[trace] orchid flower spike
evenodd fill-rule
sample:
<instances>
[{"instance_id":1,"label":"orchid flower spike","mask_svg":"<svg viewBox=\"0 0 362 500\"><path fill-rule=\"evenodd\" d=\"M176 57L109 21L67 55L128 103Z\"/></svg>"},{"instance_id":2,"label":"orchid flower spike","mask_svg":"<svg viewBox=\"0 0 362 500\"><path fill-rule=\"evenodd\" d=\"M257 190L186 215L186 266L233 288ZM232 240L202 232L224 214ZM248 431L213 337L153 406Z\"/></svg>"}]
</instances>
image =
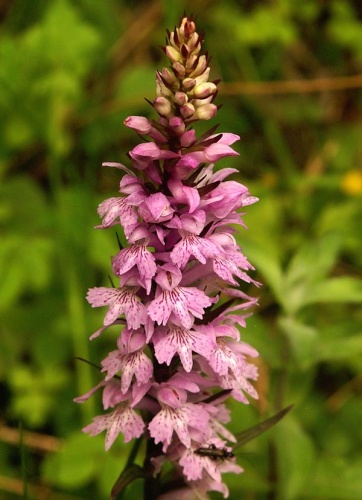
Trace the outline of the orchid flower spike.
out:
<instances>
[{"instance_id":1,"label":"orchid flower spike","mask_svg":"<svg viewBox=\"0 0 362 500\"><path fill-rule=\"evenodd\" d=\"M103 391L104 414L97 417L82 430L93 436L106 430L105 446L107 451L122 433L125 443L141 437L148 441L146 463L161 478L165 461L172 462L179 489L160 493L159 498L207 498L207 491L217 490L227 497L229 493L221 475L226 472L241 473L242 469L236 464L232 448L235 437L225 426L231 418L224 399L231 397L244 404L259 397L253 384L257 377L257 368L250 360L258 355L257 351L242 340L240 330L256 301L241 290L243 283L260 285L247 274L254 269L239 247L233 235L236 225L244 226L240 210L257 201L241 183L228 179L237 170L229 168L215 171L215 165L220 159L238 154L231 145L240 138L232 133L215 134L215 128L198 139L192 126L195 121L212 119L219 109L214 100L217 94L217 83L209 80L210 69L208 56L202 53L203 34L197 33L194 19L184 16L175 30L167 33L167 45L163 48L170 64L156 73L156 95L152 103L157 116L153 121L141 116L130 116L123 123L142 137L142 141L129 152L130 165L111 162L103 165L118 168L122 173L118 195L102 202L97 210L103 221L98 227L104 229L117 225L123 229L128 244L112 257L113 288L102 286L89 289L87 299L91 307L107 307L103 326L91 338L99 337L110 325L119 329L117 345L101 363L102 381L85 395L75 399L82 403L99 388Z\"/></svg>"}]
</instances>

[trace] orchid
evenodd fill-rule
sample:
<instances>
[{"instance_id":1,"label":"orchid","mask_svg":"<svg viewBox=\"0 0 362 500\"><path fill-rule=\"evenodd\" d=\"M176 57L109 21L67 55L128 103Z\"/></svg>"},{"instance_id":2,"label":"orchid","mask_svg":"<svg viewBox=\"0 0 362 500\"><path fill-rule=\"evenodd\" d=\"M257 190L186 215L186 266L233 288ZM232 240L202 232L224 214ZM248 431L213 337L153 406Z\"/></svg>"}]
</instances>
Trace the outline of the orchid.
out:
<instances>
[{"instance_id":1,"label":"orchid","mask_svg":"<svg viewBox=\"0 0 362 500\"><path fill-rule=\"evenodd\" d=\"M242 469L235 462L230 444L236 439L224 425L230 417L224 401L230 396L245 404L259 397L253 383L257 378L257 367L250 362L259 353L242 340L238 326L246 327L245 319L251 312L245 312L257 302L240 289L243 283L260 285L247 274L253 268L233 237L237 225L244 226L240 209L257 201L245 186L234 180L224 180L237 171L230 168L213 171L219 159L239 154L230 146L240 138L232 133L215 133L215 127L198 139L192 125L196 120L210 120L219 110L214 103L218 83L209 81L209 58L200 52L204 36L197 33L194 19L184 16L175 30L168 33L165 51L171 66L156 73L156 97L151 104L159 117L153 121L141 116L130 116L123 122L143 139L129 153L131 168L111 161L103 165L117 168L124 174L120 182L119 196L103 201L97 209L103 223L96 227L105 229L118 224L123 230L128 245L112 257L112 269L119 285L111 288L97 287L89 290L87 298L92 307L108 307L103 326L90 337L94 339L111 326L120 328L117 346L101 363L104 380L76 402L83 402L99 388L103 390L103 405L109 412L95 418L83 431L93 435L106 431L106 450L122 433L125 442L142 437L148 441L145 470L152 470L155 477L162 480L162 466L167 461L172 463L179 490L168 490L167 485L159 486L156 498L182 498L206 498L209 490L221 491L226 498L229 492L221 477L224 472L241 473ZM212 449L225 450L224 460L213 456ZM210 449L211 453L199 454L199 449Z\"/></svg>"}]
</instances>

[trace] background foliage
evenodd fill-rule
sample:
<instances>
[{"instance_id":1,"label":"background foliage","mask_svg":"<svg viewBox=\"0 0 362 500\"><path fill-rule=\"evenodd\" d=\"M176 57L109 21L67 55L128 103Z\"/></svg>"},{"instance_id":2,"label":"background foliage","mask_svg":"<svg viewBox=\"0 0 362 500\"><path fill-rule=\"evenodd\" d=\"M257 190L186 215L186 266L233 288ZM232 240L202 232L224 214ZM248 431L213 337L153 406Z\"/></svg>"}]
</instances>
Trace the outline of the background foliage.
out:
<instances>
[{"instance_id":1,"label":"background foliage","mask_svg":"<svg viewBox=\"0 0 362 500\"><path fill-rule=\"evenodd\" d=\"M206 33L205 45L212 57L212 75L223 80L217 103L224 103L218 116L219 130L240 134L239 157L224 162L240 169L240 178L261 201L247 211L248 230L240 233L240 243L258 271L255 278L263 282L258 311L248 322L245 338L260 351L259 403L248 406L234 404L231 429L238 432L293 402L296 408L273 430L247 445L237 457L246 473L228 480L232 499L362 499L362 377L361 285L362 203L361 95L362 79L362 3L358 0L230 0L170 1L82 0L9 0L1 3L0 58L0 238L0 420L0 498L18 498L25 475L30 498L74 499L107 497L127 457L128 447L119 440L109 453L104 453L103 435L92 438L83 435L79 429L101 410L97 398L80 407L71 400L98 382L99 372L75 359L76 355L97 363L115 346L111 334L89 344L87 337L101 325L103 311L91 310L84 298L88 287L108 283L110 257L118 251L114 234L92 230L98 222L96 207L101 200L117 193L118 173L100 168L101 161L128 161L124 154L137 143L134 134L121 123L128 114L153 116L144 98L154 97L154 71L166 63L159 46L164 42L165 29L174 27L184 10L193 13ZM19 442L18 422L23 424L23 459ZM317 90L302 82L322 78ZM128 492L139 496L137 481ZM284 81L303 81L290 89Z\"/></svg>"}]
</instances>

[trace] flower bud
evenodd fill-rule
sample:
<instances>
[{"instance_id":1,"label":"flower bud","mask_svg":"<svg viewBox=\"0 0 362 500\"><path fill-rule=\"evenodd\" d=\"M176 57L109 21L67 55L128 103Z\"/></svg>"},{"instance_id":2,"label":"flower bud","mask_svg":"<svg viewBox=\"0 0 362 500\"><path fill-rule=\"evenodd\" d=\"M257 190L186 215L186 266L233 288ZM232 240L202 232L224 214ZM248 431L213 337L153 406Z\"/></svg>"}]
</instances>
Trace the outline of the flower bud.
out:
<instances>
[{"instance_id":1,"label":"flower bud","mask_svg":"<svg viewBox=\"0 0 362 500\"><path fill-rule=\"evenodd\" d=\"M189 78L185 78L182 82L182 84L183 88L187 91L190 91L195 85L197 80Z\"/></svg>"},{"instance_id":2,"label":"flower bud","mask_svg":"<svg viewBox=\"0 0 362 500\"><path fill-rule=\"evenodd\" d=\"M169 120L169 126L174 130L177 135L180 135L184 133L185 129L185 125L183 120L179 117L174 116L176 117L171 117Z\"/></svg>"},{"instance_id":3,"label":"flower bud","mask_svg":"<svg viewBox=\"0 0 362 500\"><path fill-rule=\"evenodd\" d=\"M199 40L200 38L199 36L195 31L190 37L187 43L188 46L191 52L192 51L196 48L194 47L200 46Z\"/></svg>"},{"instance_id":4,"label":"flower bud","mask_svg":"<svg viewBox=\"0 0 362 500\"><path fill-rule=\"evenodd\" d=\"M217 106L211 103L208 103L204 105L199 107L198 107L193 118L201 120L208 120L212 118L216 115L217 111Z\"/></svg>"},{"instance_id":5,"label":"flower bud","mask_svg":"<svg viewBox=\"0 0 362 500\"><path fill-rule=\"evenodd\" d=\"M140 116L129 116L124 120L124 124L128 127L134 129L137 133L142 134L147 134L150 130L152 126L150 122L147 118Z\"/></svg>"},{"instance_id":6,"label":"flower bud","mask_svg":"<svg viewBox=\"0 0 362 500\"><path fill-rule=\"evenodd\" d=\"M188 18L184 17L181 22L180 26L177 30L180 39L183 40L188 39L196 30L196 26L194 21L188 19Z\"/></svg>"},{"instance_id":7,"label":"flower bud","mask_svg":"<svg viewBox=\"0 0 362 500\"><path fill-rule=\"evenodd\" d=\"M157 130L147 118L140 116L130 116L124 120L124 124L128 127L134 130L139 134L146 134L157 142L162 144L167 142L167 138L158 130Z\"/></svg>"},{"instance_id":8,"label":"flower bud","mask_svg":"<svg viewBox=\"0 0 362 500\"><path fill-rule=\"evenodd\" d=\"M153 102L152 104L154 108L157 112L158 113L163 116L168 116L171 114L172 110L172 106L170 102L167 98L163 97L157 97Z\"/></svg>"},{"instance_id":9,"label":"flower bud","mask_svg":"<svg viewBox=\"0 0 362 500\"><path fill-rule=\"evenodd\" d=\"M198 56L199 53L201 49L201 45L199 42L196 47L190 52L190 57L193 56Z\"/></svg>"},{"instance_id":10,"label":"flower bud","mask_svg":"<svg viewBox=\"0 0 362 500\"><path fill-rule=\"evenodd\" d=\"M186 64L186 68L187 70L191 70L196 65L197 65L198 56L196 55L192 55L187 59Z\"/></svg>"},{"instance_id":11,"label":"flower bud","mask_svg":"<svg viewBox=\"0 0 362 500\"><path fill-rule=\"evenodd\" d=\"M189 77L194 78L200 75L206 70L207 66L207 59L205 55L202 55L198 57L198 60L196 68L190 73Z\"/></svg>"},{"instance_id":12,"label":"flower bud","mask_svg":"<svg viewBox=\"0 0 362 500\"><path fill-rule=\"evenodd\" d=\"M177 32L178 31L174 31L170 33L169 39L169 43L174 47L177 49L179 45L179 38Z\"/></svg>"},{"instance_id":13,"label":"flower bud","mask_svg":"<svg viewBox=\"0 0 362 500\"><path fill-rule=\"evenodd\" d=\"M188 98L186 94L182 92L176 92L174 98L174 102L180 106L182 106L188 102Z\"/></svg>"},{"instance_id":14,"label":"flower bud","mask_svg":"<svg viewBox=\"0 0 362 500\"><path fill-rule=\"evenodd\" d=\"M182 115L184 118L188 118L194 114L195 113L195 109L193 105L191 103L187 103L179 109Z\"/></svg>"},{"instance_id":15,"label":"flower bud","mask_svg":"<svg viewBox=\"0 0 362 500\"><path fill-rule=\"evenodd\" d=\"M204 72L197 77L195 79L197 85L208 81L210 72L210 68L208 67L207 67Z\"/></svg>"},{"instance_id":16,"label":"flower bud","mask_svg":"<svg viewBox=\"0 0 362 500\"><path fill-rule=\"evenodd\" d=\"M172 95L172 91L164 84L162 79L158 73L156 73L156 92L157 96L161 97L161 96L165 97L169 97Z\"/></svg>"},{"instance_id":17,"label":"flower bud","mask_svg":"<svg viewBox=\"0 0 362 500\"><path fill-rule=\"evenodd\" d=\"M183 78L185 74L185 67L179 62L175 62L172 66L174 70L180 78Z\"/></svg>"},{"instance_id":18,"label":"flower bud","mask_svg":"<svg viewBox=\"0 0 362 500\"><path fill-rule=\"evenodd\" d=\"M195 108L198 108L212 102L214 97L214 95L212 95L208 97L203 99L199 99L193 98L195 99L190 99Z\"/></svg>"},{"instance_id":19,"label":"flower bud","mask_svg":"<svg viewBox=\"0 0 362 500\"><path fill-rule=\"evenodd\" d=\"M211 82L206 82L195 86L192 93L195 97L199 99L203 99L209 97L209 96L214 94L217 90L217 88L215 84Z\"/></svg>"},{"instance_id":20,"label":"flower bud","mask_svg":"<svg viewBox=\"0 0 362 500\"><path fill-rule=\"evenodd\" d=\"M180 52L176 49L173 47L169 45L167 45L166 48L166 53L167 57L171 60L172 63L178 62L182 63L183 59Z\"/></svg>"},{"instance_id":21,"label":"flower bud","mask_svg":"<svg viewBox=\"0 0 362 500\"><path fill-rule=\"evenodd\" d=\"M173 72L172 72L167 68L163 68L161 72L162 77L165 83L171 86L172 85L174 85L177 81L177 79Z\"/></svg>"},{"instance_id":22,"label":"flower bud","mask_svg":"<svg viewBox=\"0 0 362 500\"><path fill-rule=\"evenodd\" d=\"M196 134L194 129L190 129L182 135L180 142L182 147L189 147L195 143L196 139Z\"/></svg>"}]
</instances>

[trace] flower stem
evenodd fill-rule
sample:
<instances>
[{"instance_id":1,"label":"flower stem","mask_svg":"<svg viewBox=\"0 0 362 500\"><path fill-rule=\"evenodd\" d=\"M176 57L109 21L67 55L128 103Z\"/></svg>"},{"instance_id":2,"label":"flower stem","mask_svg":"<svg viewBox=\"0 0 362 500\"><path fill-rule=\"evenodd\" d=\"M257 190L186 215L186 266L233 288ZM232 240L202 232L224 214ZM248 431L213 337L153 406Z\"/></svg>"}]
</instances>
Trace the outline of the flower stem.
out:
<instances>
[{"instance_id":1,"label":"flower stem","mask_svg":"<svg viewBox=\"0 0 362 500\"><path fill-rule=\"evenodd\" d=\"M160 475L154 476L153 474L154 468L152 464L151 459L159 453L159 448L152 439L148 439L147 442L146 456L144 462L144 469L146 476L144 483L144 500L156 500L159 495L160 489Z\"/></svg>"}]
</instances>

